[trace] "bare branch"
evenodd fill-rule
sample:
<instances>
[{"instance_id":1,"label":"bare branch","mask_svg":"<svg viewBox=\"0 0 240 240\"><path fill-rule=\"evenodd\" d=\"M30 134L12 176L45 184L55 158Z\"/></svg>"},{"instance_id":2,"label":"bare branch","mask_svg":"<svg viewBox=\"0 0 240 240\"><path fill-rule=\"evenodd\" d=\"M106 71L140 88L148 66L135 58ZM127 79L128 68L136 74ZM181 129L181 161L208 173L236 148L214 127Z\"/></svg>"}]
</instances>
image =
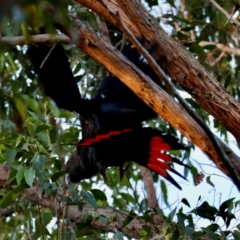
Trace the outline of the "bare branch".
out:
<instances>
[{"instance_id":1,"label":"bare branch","mask_svg":"<svg viewBox=\"0 0 240 240\"><path fill-rule=\"evenodd\" d=\"M62 34L55 35L45 34L41 34L39 35L35 35L31 36L30 41L30 42L37 43L43 43L47 42L54 43L58 43L69 44L70 42L70 40L66 35ZM13 37L0 37L0 42L4 44L13 45L24 45L29 44L23 36L17 36Z\"/></svg>"},{"instance_id":2,"label":"bare branch","mask_svg":"<svg viewBox=\"0 0 240 240\"><path fill-rule=\"evenodd\" d=\"M158 215L151 215L151 221L146 222L141 216L133 216L133 220L125 226L124 222L129 215L129 213L127 212L116 210L112 208L107 206L103 207L99 207L95 212L90 205L86 203L83 207L81 212L79 211L78 206L69 206L66 214L67 219L69 219L71 223L77 227L78 224L84 221L84 216L87 214L91 214L94 219L91 223L92 228L103 231L110 232L115 232L117 228L120 231L127 237L136 239L140 239L139 231L142 230L142 226L147 224L151 230L152 236L156 236L156 229L160 230L160 233L166 223L160 219ZM40 199L38 196L36 190L32 189L26 192L26 198L30 201L38 204L44 207L47 207L51 209L55 209L54 199L42 197ZM106 224L102 222L98 217L102 215L112 220ZM207 240L210 238L204 236L198 239L202 240ZM183 239L190 240L191 238L187 236ZM62 209L58 209L61 215L62 213Z\"/></svg>"},{"instance_id":3,"label":"bare branch","mask_svg":"<svg viewBox=\"0 0 240 240\"><path fill-rule=\"evenodd\" d=\"M152 179L152 174L149 169L145 168L147 167L140 166L140 169L144 184L145 189L147 194L148 206L151 208L155 209L159 209L158 201L156 196L156 192L154 186L153 177Z\"/></svg>"},{"instance_id":4,"label":"bare branch","mask_svg":"<svg viewBox=\"0 0 240 240\"><path fill-rule=\"evenodd\" d=\"M223 9L215 0L210 0L211 3L221 12L226 16L228 20L230 19L238 26L240 26L240 22L235 19L231 18L231 16L232 15L228 14L228 12ZM227 24L226 22L225 26Z\"/></svg>"},{"instance_id":5,"label":"bare branch","mask_svg":"<svg viewBox=\"0 0 240 240\"><path fill-rule=\"evenodd\" d=\"M199 46L203 46L201 47L213 45L224 53L231 54L233 54L237 56L240 56L240 49L238 48L233 48L229 46L219 43L212 42L202 41L200 43L199 41Z\"/></svg>"}]
</instances>

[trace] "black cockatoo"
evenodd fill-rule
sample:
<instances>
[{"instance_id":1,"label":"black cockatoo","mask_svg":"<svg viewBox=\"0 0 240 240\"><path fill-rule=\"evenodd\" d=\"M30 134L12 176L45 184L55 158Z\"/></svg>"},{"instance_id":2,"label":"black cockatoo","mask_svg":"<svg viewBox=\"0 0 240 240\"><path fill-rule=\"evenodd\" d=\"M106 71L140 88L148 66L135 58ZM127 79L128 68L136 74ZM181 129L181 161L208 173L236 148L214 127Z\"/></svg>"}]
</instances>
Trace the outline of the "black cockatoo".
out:
<instances>
[{"instance_id":1,"label":"black cockatoo","mask_svg":"<svg viewBox=\"0 0 240 240\"><path fill-rule=\"evenodd\" d=\"M30 46L28 52L30 56L33 67L38 76L40 82L43 86L45 94L53 99L59 107L70 111L74 111L80 114L82 130L82 139L78 142L76 151L67 163L67 171L72 182L77 182L91 177L97 173L104 174L105 168L113 166L117 166L121 169L126 161L133 161L154 171L167 179L177 187L180 188L177 182L169 175L169 171L183 177L170 166L172 162L184 165L178 159L174 158L165 152L167 150L183 150L187 148L179 143L177 138L158 130L149 128L143 128L141 123L145 120L151 119L157 116L156 113L143 102L126 86L117 78L113 76L108 76L103 79L95 95L90 99L82 99L71 69L66 55L61 45L57 45L54 47L44 44ZM126 43L121 53L153 80L157 82L158 78L146 62L141 58L136 49L131 48L130 44Z\"/></svg>"}]
</instances>

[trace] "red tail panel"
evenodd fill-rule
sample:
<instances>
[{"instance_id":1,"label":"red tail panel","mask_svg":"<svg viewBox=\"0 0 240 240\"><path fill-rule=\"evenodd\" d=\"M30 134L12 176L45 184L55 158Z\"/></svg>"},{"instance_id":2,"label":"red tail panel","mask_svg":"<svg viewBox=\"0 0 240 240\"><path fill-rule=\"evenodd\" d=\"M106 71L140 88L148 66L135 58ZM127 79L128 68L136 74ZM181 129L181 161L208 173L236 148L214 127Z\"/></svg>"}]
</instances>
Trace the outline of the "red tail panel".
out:
<instances>
[{"instance_id":1,"label":"red tail panel","mask_svg":"<svg viewBox=\"0 0 240 240\"><path fill-rule=\"evenodd\" d=\"M168 155L164 153L162 153L159 151L166 150L170 150L171 148L169 145L169 144L164 143L162 138L158 136L154 137L153 137L150 142L150 150L149 155L150 155L148 160L147 167L152 170L156 172L162 176L166 178L167 178L168 174L166 170L170 170L172 168L166 163L168 162L172 162L172 158Z\"/></svg>"},{"instance_id":2,"label":"red tail panel","mask_svg":"<svg viewBox=\"0 0 240 240\"><path fill-rule=\"evenodd\" d=\"M175 162L173 158L169 155L165 153L161 152L163 151L170 150L171 148L170 144L165 143L164 140L164 135L162 138L158 136L156 136L151 139L150 143L150 147L148 163L147 162L146 167L162 176L168 180L173 184L180 189L182 189L181 188L177 182L168 174L167 170L171 171L183 178L182 176L173 169L170 167L169 163Z\"/></svg>"}]
</instances>

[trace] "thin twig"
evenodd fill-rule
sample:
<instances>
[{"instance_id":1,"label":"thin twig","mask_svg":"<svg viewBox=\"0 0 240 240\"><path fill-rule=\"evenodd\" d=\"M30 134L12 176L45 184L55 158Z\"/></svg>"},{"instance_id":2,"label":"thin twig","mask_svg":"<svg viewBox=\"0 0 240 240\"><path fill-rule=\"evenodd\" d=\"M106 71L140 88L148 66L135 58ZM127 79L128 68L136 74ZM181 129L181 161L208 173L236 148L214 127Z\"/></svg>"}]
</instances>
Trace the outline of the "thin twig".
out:
<instances>
[{"instance_id":1,"label":"thin twig","mask_svg":"<svg viewBox=\"0 0 240 240\"><path fill-rule=\"evenodd\" d=\"M214 42L201 41L200 43L199 41L199 46L205 47L203 46L209 46L213 45L217 47L216 48L225 53L229 54L233 54L237 56L240 56L240 48L233 48L224 44L220 43Z\"/></svg>"},{"instance_id":2,"label":"thin twig","mask_svg":"<svg viewBox=\"0 0 240 240\"><path fill-rule=\"evenodd\" d=\"M68 44L71 42L70 38L63 34L58 34L54 35L48 34L40 34L38 35L34 35L30 37L30 43L32 42L37 43L47 43L45 42L54 43L59 43ZM24 45L29 44L29 42L27 42L24 36L16 36L12 37L0 37L0 43L6 44L9 45Z\"/></svg>"},{"instance_id":3,"label":"thin twig","mask_svg":"<svg viewBox=\"0 0 240 240\"><path fill-rule=\"evenodd\" d=\"M226 11L216 2L214 1L216 0L210 0L211 3L221 12L228 18L226 19L230 19L238 26L240 27L240 22L235 19L234 18L231 19L231 17L231 15Z\"/></svg>"},{"instance_id":4,"label":"thin twig","mask_svg":"<svg viewBox=\"0 0 240 240\"><path fill-rule=\"evenodd\" d=\"M48 58L55 47L56 46L54 43L46 56L42 62L39 68L41 69Z\"/></svg>"}]
</instances>

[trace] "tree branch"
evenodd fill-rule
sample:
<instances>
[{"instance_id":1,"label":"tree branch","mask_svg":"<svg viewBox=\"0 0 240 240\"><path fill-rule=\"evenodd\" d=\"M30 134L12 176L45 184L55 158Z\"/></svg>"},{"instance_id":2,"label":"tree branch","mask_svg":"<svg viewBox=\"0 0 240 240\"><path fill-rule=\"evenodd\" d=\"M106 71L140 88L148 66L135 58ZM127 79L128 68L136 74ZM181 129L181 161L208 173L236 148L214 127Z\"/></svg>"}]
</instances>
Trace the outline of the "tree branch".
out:
<instances>
[{"instance_id":1,"label":"tree branch","mask_svg":"<svg viewBox=\"0 0 240 240\"><path fill-rule=\"evenodd\" d=\"M156 229L161 230L165 223L159 215L151 214L151 221L147 222L140 216L132 216L133 220L125 226L124 222L129 215L129 212L119 211L107 206L103 207L98 207L96 211L88 204L87 203L83 205L81 212L77 206L68 206L66 213L66 219L70 220L73 227L85 221L84 219L87 213L93 216L93 220L91 223L92 228L102 231L111 232L115 232L117 228L120 231L127 237L136 239L140 239L139 231L142 230L142 225L148 225L151 229L152 236L156 236ZM35 187L26 189L23 193L26 199L31 202L53 210L57 210L58 214L64 215L63 214L65 207L65 203L60 201L61 197L59 194L59 202L56 206L56 199L44 195L43 193L40 198ZM5 217L14 212L5 207L4 209L0 209L0 217ZM3 185L5 185L9 175L9 171L4 171L1 177ZM103 223L98 217L102 215L105 216L109 220L108 223ZM207 240L208 238L204 236L199 240ZM5 165L1 164L0 169L5 169ZM186 236L185 240L190 240L190 238Z\"/></svg>"},{"instance_id":2,"label":"tree branch","mask_svg":"<svg viewBox=\"0 0 240 240\"><path fill-rule=\"evenodd\" d=\"M155 191L153 179L152 174L149 169L145 168L147 167L140 166L140 169L144 184L145 190L147 194L148 206L150 207L148 208L159 209L158 200L156 196L156 191Z\"/></svg>"},{"instance_id":3,"label":"tree branch","mask_svg":"<svg viewBox=\"0 0 240 240\"><path fill-rule=\"evenodd\" d=\"M216 46L216 48L217 48L223 52L229 54L233 54L237 56L240 56L240 48L233 48L229 46L219 43L213 42L201 41L200 43L199 41L199 46L203 46L201 47L212 45Z\"/></svg>"},{"instance_id":4,"label":"tree branch","mask_svg":"<svg viewBox=\"0 0 240 240\"><path fill-rule=\"evenodd\" d=\"M126 14L132 22L134 22L139 29L146 38L149 44L145 44L147 49L152 49L154 45L154 58L164 70L168 73L170 77L185 89L197 102L201 106L208 112L214 116L217 120L239 140L240 140L240 127L239 123L240 119L240 104L229 94L225 90L216 79L214 79L194 57L180 44L167 35L156 20L149 15L139 1L134 0L127 3L119 0L118 3L121 8ZM134 19L138 19L138 21L134 21Z\"/></svg>"},{"instance_id":5,"label":"tree branch","mask_svg":"<svg viewBox=\"0 0 240 240\"><path fill-rule=\"evenodd\" d=\"M99 207L95 212L90 205L86 203L83 207L82 211L79 211L78 206L68 206L66 213L66 218L70 220L73 225L76 225L84 221L84 216L87 214L91 214L94 218L91 224L93 228L103 231L111 232L115 232L116 229L120 230L127 237L139 239L140 237L139 232L142 228L143 225L147 224L143 218L139 217L133 217L133 219L128 225L124 226L124 220L128 217L129 213L122 211L115 210L110 207ZM32 188L26 189L23 193L26 199L34 203L36 203L44 207L49 208L54 210L57 209L61 215L65 209L64 207L60 208L59 206L63 204L56 204L55 198L49 198L43 194L40 199L37 193L37 189L34 187ZM9 169L5 165L1 164L0 166L1 186L2 188L6 183L9 176ZM154 227L161 228L163 224L158 215L152 215L152 219L151 226L154 233ZM11 208L0 208L0 217L5 217L9 215L13 212ZM103 215L112 220L107 223L108 224L103 223L98 217L101 215Z\"/></svg>"},{"instance_id":6,"label":"tree branch","mask_svg":"<svg viewBox=\"0 0 240 240\"><path fill-rule=\"evenodd\" d=\"M210 0L211 3L221 12L226 16L228 20L227 22L231 20L232 21L239 27L240 27L240 22L233 18L232 18L230 14L226 11L214 0Z\"/></svg>"},{"instance_id":7,"label":"tree branch","mask_svg":"<svg viewBox=\"0 0 240 240\"><path fill-rule=\"evenodd\" d=\"M158 76L165 84L168 89L176 98L184 109L202 129L208 137L212 144L214 148L215 152L222 161L225 167L230 174L231 172L231 177L233 181L240 191L240 181L239 176L232 167L227 156L220 146L215 136L211 131L204 121L195 113L185 100L180 95L177 91L174 86L170 81L151 56L141 45L137 40L133 34L126 28L119 15L117 13L115 17L119 17L119 22L120 20L124 32L137 49L143 56Z\"/></svg>"},{"instance_id":8,"label":"tree branch","mask_svg":"<svg viewBox=\"0 0 240 240\"><path fill-rule=\"evenodd\" d=\"M198 125L192 119L188 118L188 115L170 96L154 83L145 75L123 56L117 52L110 44L104 42L81 21L76 21L75 23L78 27L79 32L82 37L79 42L78 47L83 51L99 62L100 62L112 73L119 78L143 100L161 116L184 135L188 137L192 142L198 146L213 160L220 170L227 174L228 172L223 165L221 159L218 157L213 149L212 143L209 141L208 137ZM219 139L218 140L220 145L228 156L232 165L236 170L239 175L240 173L240 159L232 152L230 148Z\"/></svg>"},{"instance_id":9,"label":"tree branch","mask_svg":"<svg viewBox=\"0 0 240 240\"><path fill-rule=\"evenodd\" d=\"M40 34L38 35L34 35L30 37L30 42L35 43L43 43L47 42L54 43L58 43L69 44L70 42L70 38L63 34L54 35L48 34ZM26 38L25 40L24 36L16 36L12 37L0 37L0 42L4 44L11 45L26 45L27 43Z\"/></svg>"},{"instance_id":10,"label":"tree branch","mask_svg":"<svg viewBox=\"0 0 240 240\"><path fill-rule=\"evenodd\" d=\"M188 93L194 97L198 103L202 107L211 114L235 136L240 141L240 126L238 122L240 121L240 107L237 101L230 95L226 91L199 63L189 52L173 39L167 35L155 19L151 18L148 13L138 1L125 2L121 1L119 7L114 0L108 0L107 3L111 9L114 7L114 11L123 12L128 16L128 20L123 20L126 26L133 29L138 28L138 31L132 31L137 37L146 36L147 42L145 47L149 49L154 46L154 53L155 58L162 68L168 72L169 76L185 89ZM78 0L79 3L90 8L100 14L121 29L120 23L116 23L110 13L107 14L99 0ZM96 6L98 3L102 6L101 10L97 10ZM138 18L138 22L134 20ZM133 24L137 24L134 28ZM139 36L139 31L142 33Z\"/></svg>"}]
</instances>

